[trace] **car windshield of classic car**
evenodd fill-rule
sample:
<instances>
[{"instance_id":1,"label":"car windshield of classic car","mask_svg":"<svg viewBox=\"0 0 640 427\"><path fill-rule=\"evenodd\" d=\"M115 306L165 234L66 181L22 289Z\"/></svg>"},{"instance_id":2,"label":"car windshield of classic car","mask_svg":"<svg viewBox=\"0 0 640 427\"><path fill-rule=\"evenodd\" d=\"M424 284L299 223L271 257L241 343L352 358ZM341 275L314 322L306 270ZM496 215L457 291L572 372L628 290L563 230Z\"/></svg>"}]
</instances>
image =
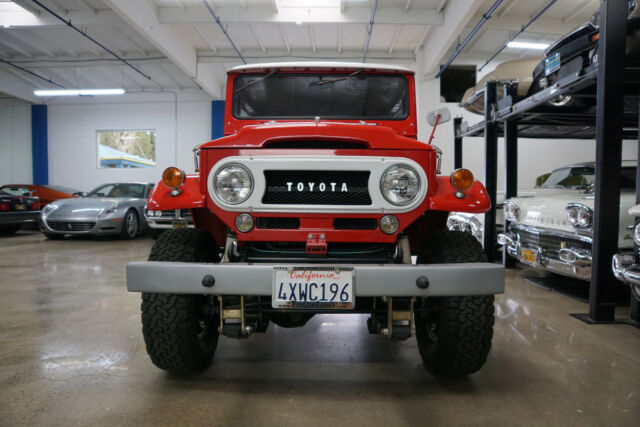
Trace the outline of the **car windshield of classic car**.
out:
<instances>
[{"instance_id":1,"label":"car windshield of classic car","mask_svg":"<svg viewBox=\"0 0 640 427\"><path fill-rule=\"evenodd\" d=\"M542 188L562 188L575 189L586 188L594 184L595 176L595 168L588 166L583 167L574 167L558 169L551 173L542 186ZM625 167L621 169L621 189L635 189L636 167Z\"/></svg>"},{"instance_id":2,"label":"car windshield of classic car","mask_svg":"<svg viewBox=\"0 0 640 427\"><path fill-rule=\"evenodd\" d=\"M124 183L126 184L106 184L98 187L90 192L87 197L121 197L144 198L145 188L145 184Z\"/></svg>"},{"instance_id":3,"label":"car windshield of classic car","mask_svg":"<svg viewBox=\"0 0 640 427\"><path fill-rule=\"evenodd\" d=\"M389 74L371 74L357 71L349 74L308 73L302 74L285 73L251 74L238 75L234 81L233 108L233 116L238 119L312 119L316 117L339 119L356 119L404 120L409 114L409 103L408 80L403 75Z\"/></svg>"}]
</instances>

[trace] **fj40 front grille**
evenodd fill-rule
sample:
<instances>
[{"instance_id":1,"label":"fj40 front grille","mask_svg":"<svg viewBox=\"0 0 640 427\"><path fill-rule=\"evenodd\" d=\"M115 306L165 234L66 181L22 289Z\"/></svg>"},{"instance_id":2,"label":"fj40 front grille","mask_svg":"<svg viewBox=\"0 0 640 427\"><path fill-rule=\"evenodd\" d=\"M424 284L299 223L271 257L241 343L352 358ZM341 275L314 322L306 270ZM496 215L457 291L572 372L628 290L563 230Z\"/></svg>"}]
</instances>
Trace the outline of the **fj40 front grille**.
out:
<instances>
[{"instance_id":1,"label":"fj40 front grille","mask_svg":"<svg viewBox=\"0 0 640 427\"><path fill-rule=\"evenodd\" d=\"M262 202L266 204L294 205L371 205L372 201L368 191L369 171L327 171L265 170L266 187Z\"/></svg>"}]
</instances>

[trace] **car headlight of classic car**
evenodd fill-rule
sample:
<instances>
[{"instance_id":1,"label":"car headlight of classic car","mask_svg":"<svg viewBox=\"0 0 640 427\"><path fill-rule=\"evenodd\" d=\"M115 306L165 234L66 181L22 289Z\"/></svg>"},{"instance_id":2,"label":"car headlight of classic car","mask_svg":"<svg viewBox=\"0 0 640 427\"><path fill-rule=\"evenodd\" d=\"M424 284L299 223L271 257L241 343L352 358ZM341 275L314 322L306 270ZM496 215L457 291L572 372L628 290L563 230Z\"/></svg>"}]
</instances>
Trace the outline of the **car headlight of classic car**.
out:
<instances>
[{"instance_id":1,"label":"car headlight of classic car","mask_svg":"<svg viewBox=\"0 0 640 427\"><path fill-rule=\"evenodd\" d=\"M515 222L517 222L519 217L519 208L517 204L513 202L509 201L505 201L503 205L503 211L504 219L508 221Z\"/></svg>"},{"instance_id":2,"label":"car headlight of classic car","mask_svg":"<svg viewBox=\"0 0 640 427\"><path fill-rule=\"evenodd\" d=\"M253 190L253 177L247 168L239 164L229 164L218 170L214 178L214 187L217 196L225 202L231 204L240 204L249 198Z\"/></svg>"},{"instance_id":3,"label":"car headlight of classic car","mask_svg":"<svg viewBox=\"0 0 640 427\"><path fill-rule=\"evenodd\" d=\"M394 165L387 169L382 176L380 186L382 194L387 201L398 206L404 206L413 202L418 196L420 192L420 179L418 173L412 168L406 165Z\"/></svg>"},{"instance_id":4,"label":"car headlight of classic car","mask_svg":"<svg viewBox=\"0 0 640 427\"><path fill-rule=\"evenodd\" d=\"M633 238L635 243L640 246L640 223L639 223L635 225L634 230Z\"/></svg>"},{"instance_id":5,"label":"car headlight of classic car","mask_svg":"<svg viewBox=\"0 0 640 427\"><path fill-rule=\"evenodd\" d=\"M577 230L591 230L593 218L593 213L591 209L587 206L580 204L572 203L567 205L566 209L568 222Z\"/></svg>"}]
</instances>

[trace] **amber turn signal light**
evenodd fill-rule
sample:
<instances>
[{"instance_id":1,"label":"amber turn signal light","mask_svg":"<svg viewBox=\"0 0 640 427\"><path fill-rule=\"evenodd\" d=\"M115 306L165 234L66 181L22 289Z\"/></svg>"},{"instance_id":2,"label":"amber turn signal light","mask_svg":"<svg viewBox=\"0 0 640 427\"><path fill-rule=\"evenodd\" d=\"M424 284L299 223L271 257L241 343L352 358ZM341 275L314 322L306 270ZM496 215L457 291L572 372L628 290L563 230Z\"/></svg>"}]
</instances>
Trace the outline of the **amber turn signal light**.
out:
<instances>
[{"instance_id":1,"label":"amber turn signal light","mask_svg":"<svg viewBox=\"0 0 640 427\"><path fill-rule=\"evenodd\" d=\"M473 183L474 179L472 172L467 169L460 168L454 171L451 175L451 183L457 190L462 191L469 189Z\"/></svg>"},{"instance_id":2,"label":"amber turn signal light","mask_svg":"<svg viewBox=\"0 0 640 427\"><path fill-rule=\"evenodd\" d=\"M185 177L185 173L181 170L175 167L168 167L163 171L162 178L163 183L170 189L175 189L179 187L184 183Z\"/></svg>"}]
</instances>

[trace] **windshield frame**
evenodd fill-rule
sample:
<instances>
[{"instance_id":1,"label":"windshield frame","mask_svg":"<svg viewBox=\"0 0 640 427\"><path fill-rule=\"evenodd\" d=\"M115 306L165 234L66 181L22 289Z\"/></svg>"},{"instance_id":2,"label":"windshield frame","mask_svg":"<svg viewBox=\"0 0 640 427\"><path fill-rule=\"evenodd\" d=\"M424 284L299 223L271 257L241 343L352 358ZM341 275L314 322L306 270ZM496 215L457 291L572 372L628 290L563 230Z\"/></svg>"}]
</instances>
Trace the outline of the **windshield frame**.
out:
<instances>
[{"instance_id":1,"label":"windshield frame","mask_svg":"<svg viewBox=\"0 0 640 427\"><path fill-rule=\"evenodd\" d=\"M142 183L107 183L99 186L93 189L87 193L86 198L141 198L141 199L145 198L146 192L146 184ZM119 185L136 185L141 187L142 191L142 196L138 197L139 196L121 196L101 195L97 195L94 193L105 187L111 186L115 187Z\"/></svg>"},{"instance_id":2,"label":"windshield frame","mask_svg":"<svg viewBox=\"0 0 640 427\"><path fill-rule=\"evenodd\" d=\"M316 116L277 116L273 115L249 117L240 117L236 115L236 96L250 88L255 83L279 75L301 76L310 75L318 77L327 77L327 83L333 83L363 76L385 76L397 78L401 78L404 84L404 102L406 106L406 113L401 117L375 116L353 116L349 117L319 116L320 118L328 121L349 122L402 122L411 119L415 112L415 98L412 94L414 89L413 81L406 73L388 72L379 72L360 69L355 71L351 70L341 71L308 70L304 71L299 70L290 72L285 71L257 72L250 72L233 75L229 82L231 86L228 96L230 106L229 111L234 120L245 122L250 121L307 121L314 120ZM242 85L240 88L236 88L235 79L241 76L261 76L262 78Z\"/></svg>"}]
</instances>

